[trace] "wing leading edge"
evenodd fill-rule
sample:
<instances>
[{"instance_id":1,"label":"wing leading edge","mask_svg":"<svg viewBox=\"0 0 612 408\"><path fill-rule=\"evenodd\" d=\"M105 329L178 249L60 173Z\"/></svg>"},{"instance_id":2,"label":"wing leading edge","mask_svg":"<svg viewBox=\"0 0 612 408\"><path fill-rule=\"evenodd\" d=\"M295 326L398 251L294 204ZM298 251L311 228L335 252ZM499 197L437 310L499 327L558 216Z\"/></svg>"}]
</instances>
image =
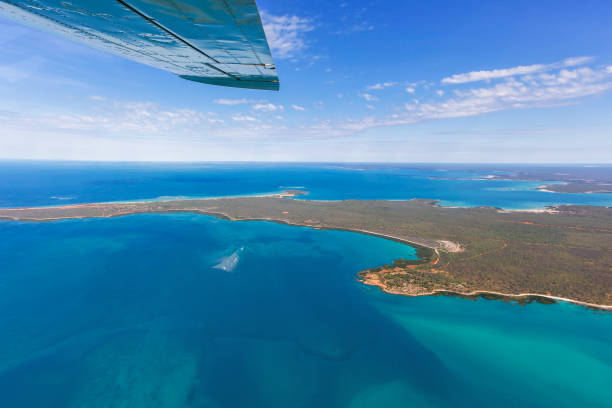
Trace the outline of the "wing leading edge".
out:
<instances>
[{"instance_id":1,"label":"wing leading edge","mask_svg":"<svg viewBox=\"0 0 612 408\"><path fill-rule=\"evenodd\" d=\"M279 90L279 81L263 28L255 0L117 0L111 1L89 0L0 0L0 14L30 25L53 30L136 61L175 73L185 79L208 84L245 88L272 90Z\"/></svg>"}]
</instances>

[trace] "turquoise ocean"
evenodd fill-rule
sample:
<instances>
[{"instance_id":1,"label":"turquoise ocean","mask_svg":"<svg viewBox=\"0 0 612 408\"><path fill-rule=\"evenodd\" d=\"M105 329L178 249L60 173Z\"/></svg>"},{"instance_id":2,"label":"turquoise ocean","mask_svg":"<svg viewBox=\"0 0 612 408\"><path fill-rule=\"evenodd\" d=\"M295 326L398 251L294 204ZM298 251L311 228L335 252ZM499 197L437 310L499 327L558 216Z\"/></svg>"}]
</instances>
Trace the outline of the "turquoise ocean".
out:
<instances>
[{"instance_id":1,"label":"turquoise ocean","mask_svg":"<svg viewBox=\"0 0 612 408\"><path fill-rule=\"evenodd\" d=\"M0 221L0 407L491 407L544 406L567 407L612 407L612 315L565 303L520 305L498 301L470 300L442 296L414 298L389 295L355 281L360 270L417 255L412 247L384 239L343 231L323 231L259 221L234 222L195 214L145 214L106 219L85 219L40 223ZM498 167L423 166L191 164L187 165L6 162L0 164L0 207L10 207L104 201L256 194L298 187L311 191L310 200L439 198L444 205L491 205L506 208L534 208L557 203L612 204L612 195L547 193L529 190L542 182L486 180Z\"/></svg>"}]
</instances>

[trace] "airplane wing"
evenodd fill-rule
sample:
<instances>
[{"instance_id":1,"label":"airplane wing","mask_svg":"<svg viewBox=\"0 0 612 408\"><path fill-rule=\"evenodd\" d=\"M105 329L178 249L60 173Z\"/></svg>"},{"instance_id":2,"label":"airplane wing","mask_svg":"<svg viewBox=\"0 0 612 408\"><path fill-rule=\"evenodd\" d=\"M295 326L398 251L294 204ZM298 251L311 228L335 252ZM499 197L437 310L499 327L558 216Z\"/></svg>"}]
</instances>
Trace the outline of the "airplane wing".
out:
<instances>
[{"instance_id":1,"label":"airplane wing","mask_svg":"<svg viewBox=\"0 0 612 408\"><path fill-rule=\"evenodd\" d=\"M8 0L0 0L0 14L27 24L59 32L97 47L145 64L172 72L186 79L208 84L254 89L279 90L279 82L255 0Z\"/></svg>"}]
</instances>

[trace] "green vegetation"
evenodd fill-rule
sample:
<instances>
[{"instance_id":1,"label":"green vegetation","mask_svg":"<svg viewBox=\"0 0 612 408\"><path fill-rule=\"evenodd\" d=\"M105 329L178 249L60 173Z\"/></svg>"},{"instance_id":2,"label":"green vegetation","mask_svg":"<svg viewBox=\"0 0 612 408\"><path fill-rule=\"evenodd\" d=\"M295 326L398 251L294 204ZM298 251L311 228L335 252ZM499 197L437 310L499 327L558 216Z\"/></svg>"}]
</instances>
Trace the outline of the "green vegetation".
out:
<instances>
[{"instance_id":1,"label":"green vegetation","mask_svg":"<svg viewBox=\"0 0 612 408\"><path fill-rule=\"evenodd\" d=\"M543 184L536 189L560 193L612 193L612 174L610 166L578 166L558 168L546 166L542 167L532 167L525 171L512 171L500 174L489 175L493 179L511 180L554 181L558 183Z\"/></svg>"},{"instance_id":2,"label":"green vegetation","mask_svg":"<svg viewBox=\"0 0 612 408\"><path fill-rule=\"evenodd\" d=\"M562 193L612 193L612 184L607 182L583 181L569 181L561 184L550 184L541 186L539 189L543 189L548 191Z\"/></svg>"},{"instance_id":3,"label":"green vegetation","mask_svg":"<svg viewBox=\"0 0 612 408\"><path fill-rule=\"evenodd\" d=\"M36 221L81 217L102 217L151 212L196 212L237 220L266 220L323 229L352 230L406 242L417 247L419 261L396 260L393 264L361 272L360 277L364 283L376 285L389 292L410 295L420 295L435 291L448 291L465 295L480 291L497 292L501 294L534 294L567 298L595 304L612 305L612 208L583 206L560 206L545 212L511 212L490 208L443 208L430 201L419 200L401 201L370 201L352 200L337 202L322 202L271 197L243 197L201 200L181 200L162 202L112 203L29 209L0 209L0 218Z\"/></svg>"}]
</instances>

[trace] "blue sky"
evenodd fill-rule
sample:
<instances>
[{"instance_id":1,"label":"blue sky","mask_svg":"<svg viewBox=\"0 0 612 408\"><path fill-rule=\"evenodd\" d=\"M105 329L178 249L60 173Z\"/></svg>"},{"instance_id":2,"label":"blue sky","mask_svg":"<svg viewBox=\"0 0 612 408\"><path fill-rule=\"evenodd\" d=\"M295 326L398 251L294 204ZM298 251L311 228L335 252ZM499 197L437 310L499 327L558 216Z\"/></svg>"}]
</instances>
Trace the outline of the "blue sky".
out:
<instances>
[{"instance_id":1,"label":"blue sky","mask_svg":"<svg viewBox=\"0 0 612 408\"><path fill-rule=\"evenodd\" d=\"M0 18L0 158L91 160L250 161L505 162L550 162L609 163L612 156L612 25L612 3L605 1L353 1L347 2L258 0L281 81L280 93L218 87L189 82L171 74L47 33Z\"/></svg>"}]
</instances>

